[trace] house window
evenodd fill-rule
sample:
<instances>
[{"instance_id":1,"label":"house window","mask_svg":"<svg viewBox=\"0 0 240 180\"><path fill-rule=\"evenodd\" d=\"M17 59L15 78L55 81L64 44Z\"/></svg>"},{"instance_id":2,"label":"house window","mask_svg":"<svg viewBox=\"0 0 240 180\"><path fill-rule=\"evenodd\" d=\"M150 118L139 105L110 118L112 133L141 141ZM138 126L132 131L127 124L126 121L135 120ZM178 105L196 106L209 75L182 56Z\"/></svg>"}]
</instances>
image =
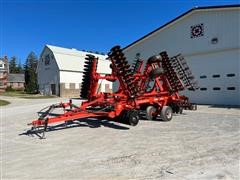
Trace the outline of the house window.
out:
<instances>
[{"instance_id":1,"label":"house window","mask_svg":"<svg viewBox=\"0 0 240 180\"><path fill-rule=\"evenodd\" d=\"M227 87L227 90L235 90L237 88L233 87Z\"/></svg>"},{"instance_id":2,"label":"house window","mask_svg":"<svg viewBox=\"0 0 240 180\"><path fill-rule=\"evenodd\" d=\"M50 65L50 55L49 54L45 56L45 65Z\"/></svg>"},{"instance_id":3,"label":"house window","mask_svg":"<svg viewBox=\"0 0 240 180\"><path fill-rule=\"evenodd\" d=\"M221 76L217 74L216 74L211 77L215 78L219 78Z\"/></svg>"},{"instance_id":4,"label":"house window","mask_svg":"<svg viewBox=\"0 0 240 180\"><path fill-rule=\"evenodd\" d=\"M208 77L205 75L201 75L200 78L203 79Z\"/></svg>"},{"instance_id":5,"label":"house window","mask_svg":"<svg viewBox=\"0 0 240 180\"><path fill-rule=\"evenodd\" d=\"M233 73L229 74L227 74L227 77L234 77L236 75Z\"/></svg>"},{"instance_id":6,"label":"house window","mask_svg":"<svg viewBox=\"0 0 240 180\"><path fill-rule=\"evenodd\" d=\"M4 68L4 64L0 64L0 68Z\"/></svg>"},{"instance_id":7,"label":"house window","mask_svg":"<svg viewBox=\"0 0 240 180\"><path fill-rule=\"evenodd\" d=\"M213 90L220 90L222 88L218 87L214 87Z\"/></svg>"},{"instance_id":8,"label":"house window","mask_svg":"<svg viewBox=\"0 0 240 180\"><path fill-rule=\"evenodd\" d=\"M208 89L206 88L200 88L201 91L206 91Z\"/></svg>"}]
</instances>

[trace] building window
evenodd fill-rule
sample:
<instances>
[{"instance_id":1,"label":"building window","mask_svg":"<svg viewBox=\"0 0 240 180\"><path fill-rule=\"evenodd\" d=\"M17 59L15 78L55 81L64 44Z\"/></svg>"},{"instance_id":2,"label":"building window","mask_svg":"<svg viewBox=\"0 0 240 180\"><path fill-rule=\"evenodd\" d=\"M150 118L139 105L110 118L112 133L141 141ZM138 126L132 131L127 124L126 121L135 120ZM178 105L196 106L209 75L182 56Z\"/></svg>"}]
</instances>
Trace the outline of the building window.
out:
<instances>
[{"instance_id":1,"label":"building window","mask_svg":"<svg viewBox=\"0 0 240 180\"><path fill-rule=\"evenodd\" d=\"M206 91L208 89L206 88L200 88L201 91Z\"/></svg>"},{"instance_id":2,"label":"building window","mask_svg":"<svg viewBox=\"0 0 240 180\"><path fill-rule=\"evenodd\" d=\"M229 74L227 74L227 77L234 77L236 75L233 73Z\"/></svg>"},{"instance_id":3,"label":"building window","mask_svg":"<svg viewBox=\"0 0 240 180\"><path fill-rule=\"evenodd\" d=\"M0 64L0 68L4 68L4 64Z\"/></svg>"},{"instance_id":4,"label":"building window","mask_svg":"<svg viewBox=\"0 0 240 180\"><path fill-rule=\"evenodd\" d=\"M233 87L227 87L227 90L235 90L237 88Z\"/></svg>"},{"instance_id":5,"label":"building window","mask_svg":"<svg viewBox=\"0 0 240 180\"><path fill-rule=\"evenodd\" d=\"M65 89L70 89L70 83L65 83Z\"/></svg>"},{"instance_id":6,"label":"building window","mask_svg":"<svg viewBox=\"0 0 240 180\"><path fill-rule=\"evenodd\" d=\"M76 87L75 83L70 83L70 89L76 89Z\"/></svg>"},{"instance_id":7,"label":"building window","mask_svg":"<svg viewBox=\"0 0 240 180\"><path fill-rule=\"evenodd\" d=\"M50 58L49 54L45 56L45 65L50 65Z\"/></svg>"},{"instance_id":8,"label":"building window","mask_svg":"<svg viewBox=\"0 0 240 180\"><path fill-rule=\"evenodd\" d=\"M203 79L208 77L205 75L201 75L200 78Z\"/></svg>"},{"instance_id":9,"label":"building window","mask_svg":"<svg viewBox=\"0 0 240 180\"><path fill-rule=\"evenodd\" d=\"M80 84L79 83L75 83L75 89L80 89Z\"/></svg>"},{"instance_id":10,"label":"building window","mask_svg":"<svg viewBox=\"0 0 240 180\"><path fill-rule=\"evenodd\" d=\"M222 88L218 87L214 87L213 90L220 90Z\"/></svg>"},{"instance_id":11,"label":"building window","mask_svg":"<svg viewBox=\"0 0 240 180\"><path fill-rule=\"evenodd\" d=\"M215 78L219 78L221 76L217 74L216 74L211 77Z\"/></svg>"}]
</instances>

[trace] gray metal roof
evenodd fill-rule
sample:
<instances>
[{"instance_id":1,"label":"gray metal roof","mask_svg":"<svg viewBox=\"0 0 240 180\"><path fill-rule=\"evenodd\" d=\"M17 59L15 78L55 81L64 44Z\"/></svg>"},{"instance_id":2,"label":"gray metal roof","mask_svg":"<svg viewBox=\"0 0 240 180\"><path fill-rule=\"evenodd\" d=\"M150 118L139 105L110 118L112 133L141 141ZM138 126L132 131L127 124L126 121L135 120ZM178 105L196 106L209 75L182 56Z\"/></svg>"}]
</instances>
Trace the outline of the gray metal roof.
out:
<instances>
[{"instance_id":1,"label":"gray metal roof","mask_svg":"<svg viewBox=\"0 0 240 180\"><path fill-rule=\"evenodd\" d=\"M23 82L24 83L25 82L25 78L24 74L9 74L8 77L8 82Z\"/></svg>"},{"instance_id":2,"label":"gray metal roof","mask_svg":"<svg viewBox=\"0 0 240 180\"><path fill-rule=\"evenodd\" d=\"M75 49L71 49L54 46L50 45L46 45L43 51L44 51L46 47L50 50L51 50L55 58L57 64L60 70L64 71L81 72L83 71L84 67L84 62L86 61L85 59L87 54L91 54L98 58L98 67L99 73L107 74L111 74L111 69L109 68L110 62L111 61L107 60L106 61L107 55L103 55L99 54L86 52L82 51L79 51Z\"/></svg>"},{"instance_id":3,"label":"gray metal roof","mask_svg":"<svg viewBox=\"0 0 240 180\"><path fill-rule=\"evenodd\" d=\"M71 49L54 46L50 45L46 45L53 53L56 61L60 70L79 71L81 71L81 67L83 66L85 60L86 54L92 54L97 57L100 59L98 60L102 60L106 61L107 55L101 55L93 53L86 52L75 50L77 49Z\"/></svg>"}]
</instances>

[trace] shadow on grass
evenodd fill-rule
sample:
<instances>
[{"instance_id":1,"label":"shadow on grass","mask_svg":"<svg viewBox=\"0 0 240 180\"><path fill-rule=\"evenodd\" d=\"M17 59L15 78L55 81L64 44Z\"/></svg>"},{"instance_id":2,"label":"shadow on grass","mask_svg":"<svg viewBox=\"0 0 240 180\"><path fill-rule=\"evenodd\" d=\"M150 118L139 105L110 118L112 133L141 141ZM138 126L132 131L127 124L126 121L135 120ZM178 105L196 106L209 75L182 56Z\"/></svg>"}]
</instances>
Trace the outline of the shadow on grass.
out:
<instances>
[{"instance_id":1,"label":"shadow on grass","mask_svg":"<svg viewBox=\"0 0 240 180\"><path fill-rule=\"evenodd\" d=\"M102 120L90 118L86 119L85 119L70 121L65 122L67 123L63 123L56 125L47 127L46 132L49 132L61 130L73 128L82 127L96 128L105 127L121 130L129 130L129 128L113 122L106 120ZM18 135L20 136L25 135L34 137L34 135L35 135L42 139L43 138L40 134L44 133L44 128L42 125L40 128L27 130L27 131L20 134Z\"/></svg>"},{"instance_id":2,"label":"shadow on grass","mask_svg":"<svg viewBox=\"0 0 240 180\"><path fill-rule=\"evenodd\" d=\"M10 104L10 102L5 100L1 100L0 98L0 106L5 106L9 104Z\"/></svg>"},{"instance_id":3,"label":"shadow on grass","mask_svg":"<svg viewBox=\"0 0 240 180\"><path fill-rule=\"evenodd\" d=\"M26 93L28 92L13 90L15 91L8 91L1 93L2 96L13 97L15 97L27 99L47 99L52 98L56 98L59 96L52 95L46 96L34 93Z\"/></svg>"}]
</instances>

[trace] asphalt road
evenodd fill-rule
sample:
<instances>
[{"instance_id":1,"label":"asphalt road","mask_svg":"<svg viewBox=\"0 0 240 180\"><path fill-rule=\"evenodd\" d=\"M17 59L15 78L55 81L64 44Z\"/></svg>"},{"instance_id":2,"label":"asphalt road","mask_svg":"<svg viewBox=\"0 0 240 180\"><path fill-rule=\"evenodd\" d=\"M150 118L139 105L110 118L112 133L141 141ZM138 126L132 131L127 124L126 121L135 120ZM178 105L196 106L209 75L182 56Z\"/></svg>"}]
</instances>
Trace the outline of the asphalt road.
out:
<instances>
[{"instance_id":1,"label":"asphalt road","mask_svg":"<svg viewBox=\"0 0 240 180\"><path fill-rule=\"evenodd\" d=\"M26 124L37 118L36 112L46 106L64 100L59 98L55 99L28 100L16 98L6 98L13 103L1 109L1 179L25 179L23 180L43 179L150 179L240 179L240 171L239 167L240 157L240 110L235 108L221 108L205 106L199 106L198 111L186 111L181 115L175 115L172 121L168 122L142 120L136 127L132 127L117 123L92 119L85 120L72 124L67 127L60 126L54 130L50 131L46 133L47 138L42 140L35 135L31 136L24 134L29 128Z\"/></svg>"}]
</instances>

